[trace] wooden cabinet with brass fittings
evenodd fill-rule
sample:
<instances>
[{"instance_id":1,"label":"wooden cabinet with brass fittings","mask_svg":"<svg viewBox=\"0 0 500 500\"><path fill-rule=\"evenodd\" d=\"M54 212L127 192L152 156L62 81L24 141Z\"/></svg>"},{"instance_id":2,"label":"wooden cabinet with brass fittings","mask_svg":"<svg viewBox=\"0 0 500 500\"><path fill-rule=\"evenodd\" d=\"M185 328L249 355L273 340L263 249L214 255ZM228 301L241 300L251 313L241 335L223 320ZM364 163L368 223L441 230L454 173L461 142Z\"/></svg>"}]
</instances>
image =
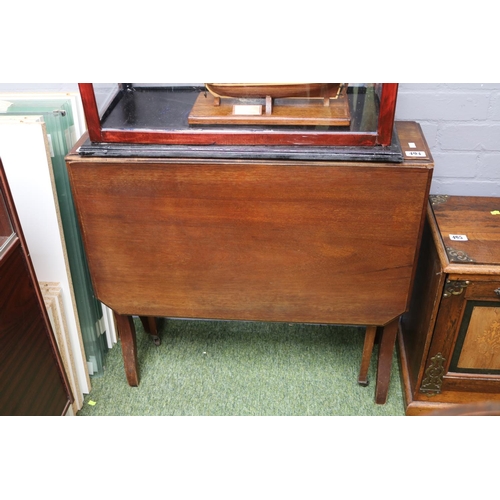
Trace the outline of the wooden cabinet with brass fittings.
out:
<instances>
[{"instance_id":1,"label":"wooden cabinet with brass fittings","mask_svg":"<svg viewBox=\"0 0 500 500\"><path fill-rule=\"evenodd\" d=\"M500 403L500 198L445 196L431 196L429 204L419 261L409 311L403 316L398 340L407 415L429 414L452 410L460 405Z\"/></svg>"}]
</instances>

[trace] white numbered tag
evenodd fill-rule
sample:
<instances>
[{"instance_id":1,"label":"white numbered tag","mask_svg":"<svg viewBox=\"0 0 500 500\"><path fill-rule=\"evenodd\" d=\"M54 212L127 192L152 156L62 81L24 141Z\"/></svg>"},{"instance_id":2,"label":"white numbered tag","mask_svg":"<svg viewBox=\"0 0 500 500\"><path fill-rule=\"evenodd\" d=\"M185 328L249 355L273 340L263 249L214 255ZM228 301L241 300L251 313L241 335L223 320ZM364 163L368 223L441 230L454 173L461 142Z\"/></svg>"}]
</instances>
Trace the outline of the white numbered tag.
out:
<instances>
[{"instance_id":1,"label":"white numbered tag","mask_svg":"<svg viewBox=\"0 0 500 500\"><path fill-rule=\"evenodd\" d=\"M450 240L455 241L468 241L468 239L466 235L452 234L449 235Z\"/></svg>"},{"instance_id":2,"label":"white numbered tag","mask_svg":"<svg viewBox=\"0 0 500 500\"><path fill-rule=\"evenodd\" d=\"M426 155L425 151L405 151L406 156L409 157L426 157Z\"/></svg>"}]
</instances>

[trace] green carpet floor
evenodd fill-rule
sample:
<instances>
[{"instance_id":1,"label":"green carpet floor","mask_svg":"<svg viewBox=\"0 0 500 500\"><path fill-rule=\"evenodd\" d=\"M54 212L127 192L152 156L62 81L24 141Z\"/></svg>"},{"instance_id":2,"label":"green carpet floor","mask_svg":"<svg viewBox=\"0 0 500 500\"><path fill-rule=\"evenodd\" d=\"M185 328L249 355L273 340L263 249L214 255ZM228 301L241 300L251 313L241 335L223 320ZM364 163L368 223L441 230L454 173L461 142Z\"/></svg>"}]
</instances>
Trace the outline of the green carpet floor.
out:
<instances>
[{"instance_id":1,"label":"green carpet floor","mask_svg":"<svg viewBox=\"0 0 500 500\"><path fill-rule=\"evenodd\" d=\"M161 330L162 343L157 348L144 331L140 321L136 319L138 357L140 373L140 385L136 388L129 387L126 381L120 345L115 346L107 355L104 376L92 378L92 390L86 397L78 416L365 416L404 416L403 394L399 376L397 358L394 354L388 399L386 405L375 405L374 398L377 348L374 352L369 373L370 384L366 387L357 385L365 328L296 324L174 320L165 320Z\"/></svg>"}]
</instances>

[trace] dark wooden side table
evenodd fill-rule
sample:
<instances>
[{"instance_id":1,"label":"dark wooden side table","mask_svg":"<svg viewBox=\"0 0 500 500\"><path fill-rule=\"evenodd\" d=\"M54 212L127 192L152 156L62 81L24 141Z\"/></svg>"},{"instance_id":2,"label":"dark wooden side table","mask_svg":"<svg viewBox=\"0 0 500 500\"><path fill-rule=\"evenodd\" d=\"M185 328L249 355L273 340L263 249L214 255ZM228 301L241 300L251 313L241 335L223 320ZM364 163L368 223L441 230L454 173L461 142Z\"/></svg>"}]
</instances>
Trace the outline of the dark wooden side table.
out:
<instances>
[{"instance_id":1,"label":"dark wooden side table","mask_svg":"<svg viewBox=\"0 0 500 500\"><path fill-rule=\"evenodd\" d=\"M398 135L408 159L400 163L258 159L240 159L132 157L122 158L78 155L76 148L66 159L96 296L115 312L129 385L139 384L134 328L131 316L188 318L367 325L369 334L359 381L366 384L366 371L375 331L381 327L376 393L376 403L386 402L393 353L400 315L407 310L433 167L432 159L419 125L413 122L397 123Z\"/></svg>"},{"instance_id":2,"label":"dark wooden side table","mask_svg":"<svg viewBox=\"0 0 500 500\"><path fill-rule=\"evenodd\" d=\"M500 198L445 196L431 196L410 309L403 317L399 345L407 415L434 414L452 414L466 405L478 407L498 406L500 402Z\"/></svg>"}]
</instances>

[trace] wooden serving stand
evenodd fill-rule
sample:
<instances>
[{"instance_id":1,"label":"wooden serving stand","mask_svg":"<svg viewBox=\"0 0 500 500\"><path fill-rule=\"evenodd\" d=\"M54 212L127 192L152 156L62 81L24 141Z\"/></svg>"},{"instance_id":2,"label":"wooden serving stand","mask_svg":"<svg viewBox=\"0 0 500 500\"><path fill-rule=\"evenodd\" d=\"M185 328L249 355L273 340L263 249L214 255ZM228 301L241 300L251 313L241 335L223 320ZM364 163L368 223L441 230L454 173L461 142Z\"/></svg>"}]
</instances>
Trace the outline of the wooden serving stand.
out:
<instances>
[{"instance_id":1,"label":"wooden serving stand","mask_svg":"<svg viewBox=\"0 0 500 500\"><path fill-rule=\"evenodd\" d=\"M188 124L193 125L255 125L349 127L351 119L347 95L344 88L340 93L325 97L314 97L286 98L274 99L269 96L265 98L218 98L207 92L200 93L188 117Z\"/></svg>"}]
</instances>

